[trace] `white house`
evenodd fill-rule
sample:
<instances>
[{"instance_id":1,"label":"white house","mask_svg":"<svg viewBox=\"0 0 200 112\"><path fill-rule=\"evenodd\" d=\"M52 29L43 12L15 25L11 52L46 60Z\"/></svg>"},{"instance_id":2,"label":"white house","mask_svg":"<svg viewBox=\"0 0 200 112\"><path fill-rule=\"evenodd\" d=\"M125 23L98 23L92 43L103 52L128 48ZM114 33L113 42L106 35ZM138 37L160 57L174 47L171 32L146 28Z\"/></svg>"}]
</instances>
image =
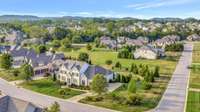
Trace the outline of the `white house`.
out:
<instances>
[{"instance_id":1,"label":"white house","mask_svg":"<svg viewBox=\"0 0 200 112\"><path fill-rule=\"evenodd\" d=\"M137 59L141 58L150 59L156 59L160 57L165 56L164 50L156 48L154 48L151 46L144 46L138 49L136 49L136 51L134 53L134 58Z\"/></svg>"},{"instance_id":2,"label":"white house","mask_svg":"<svg viewBox=\"0 0 200 112\"><path fill-rule=\"evenodd\" d=\"M199 41L200 40L200 36L196 34L194 34L189 36L188 35L187 40L192 41Z\"/></svg>"},{"instance_id":3,"label":"white house","mask_svg":"<svg viewBox=\"0 0 200 112\"><path fill-rule=\"evenodd\" d=\"M103 74L107 80L109 83L109 81L114 79L114 73L110 71L98 66L90 65L88 63L84 62L77 61L71 60L66 60L62 65L59 70L57 74L57 78L61 81L66 83L66 85L75 85L80 86L80 85L84 86L88 86L92 80L93 76L95 76L97 74Z\"/></svg>"}]
</instances>

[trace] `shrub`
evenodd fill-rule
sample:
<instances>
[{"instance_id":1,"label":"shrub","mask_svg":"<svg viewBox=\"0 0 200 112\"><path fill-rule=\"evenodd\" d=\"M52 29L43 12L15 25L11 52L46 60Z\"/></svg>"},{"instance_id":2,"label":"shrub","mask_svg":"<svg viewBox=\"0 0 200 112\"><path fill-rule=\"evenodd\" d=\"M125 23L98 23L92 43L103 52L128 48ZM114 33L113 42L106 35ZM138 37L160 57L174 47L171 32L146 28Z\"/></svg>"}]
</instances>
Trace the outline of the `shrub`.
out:
<instances>
[{"instance_id":1,"label":"shrub","mask_svg":"<svg viewBox=\"0 0 200 112\"><path fill-rule=\"evenodd\" d=\"M142 85L141 83L142 89L147 90L151 89L152 85L148 82L144 81L142 81Z\"/></svg>"},{"instance_id":2,"label":"shrub","mask_svg":"<svg viewBox=\"0 0 200 112\"><path fill-rule=\"evenodd\" d=\"M126 97L125 104L130 105L137 105L141 104L142 97L136 94L132 94L130 95L129 95Z\"/></svg>"},{"instance_id":3,"label":"shrub","mask_svg":"<svg viewBox=\"0 0 200 112\"><path fill-rule=\"evenodd\" d=\"M104 62L108 65L111 65L112 64L112 60L107 60Z\"/></svg>"},{"instance_id":4,"label":"shrub","mask_svg":"<svg viewBox=\"0 0 200 112\"><path fill-rule=\"evenodd\" d=\"M66 90L62 89L59 89L59 94L63 96L66 95Z\"/></svg>"}]
</instances>

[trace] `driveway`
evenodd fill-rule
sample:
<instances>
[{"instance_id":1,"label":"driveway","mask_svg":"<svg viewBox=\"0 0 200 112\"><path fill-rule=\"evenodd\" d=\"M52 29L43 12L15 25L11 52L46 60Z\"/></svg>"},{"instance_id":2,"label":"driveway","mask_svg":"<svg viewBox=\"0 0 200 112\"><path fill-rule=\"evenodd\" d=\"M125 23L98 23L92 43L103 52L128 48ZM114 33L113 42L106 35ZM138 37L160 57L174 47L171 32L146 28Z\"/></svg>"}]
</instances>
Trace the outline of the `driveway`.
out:
<instances>
[{"instance_id":1,"label":"driveway","mask_svg":"<svg viewBox=\"0 0 200 112\"><path fill-rule=\"evenodd\" d=\"M174 72L172 77L164 94L159 104L155 110L153 111L156 112L184 112L185 105L187 93L188 83L190 71L188 68L188 66L190 66L192 62L192 55L193 45L188 43L189 44L185 44L184 49L184 50L180 59L177 65L175 72Z\"/></svg>"},{"instance_id":2,"label":"driveway","mask_svg":"<svg viewBox=\"0 0 200 112\"><path fill-rule=\"evenodd\" d=\"M0 90L6 94L10 96L25 100L41 106L43 107L47 107L49 106L56 101L57 102L60 104L61 110L63 112L115 112L115 111L99 107L97 107L89 105L78 103L69 102L69 101L53 97L44 95L31 91L21 88L17 88L17 87L4 80L0 78Z\"/></svg>"}]
</instances>

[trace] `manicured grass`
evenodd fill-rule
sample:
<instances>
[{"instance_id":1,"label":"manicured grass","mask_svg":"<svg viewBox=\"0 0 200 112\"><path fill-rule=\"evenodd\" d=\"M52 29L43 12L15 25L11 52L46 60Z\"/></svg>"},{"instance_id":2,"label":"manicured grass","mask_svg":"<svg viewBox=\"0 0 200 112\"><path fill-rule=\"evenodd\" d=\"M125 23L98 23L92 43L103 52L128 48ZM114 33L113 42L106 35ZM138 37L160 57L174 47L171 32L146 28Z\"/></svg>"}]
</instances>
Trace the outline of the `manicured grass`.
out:
<instances>
[{"instance_id":1,"label":"manicured grass","mask_svg":"<svg viewBox=\"0 0 200 112\"><path fill-rule=\"evenodd\" d=\"M26 82L19 85L27 89L37 92L47 95L56 97L65 99L78 95L82 94L84 92L78 91L76 91L68 88L64 89L62 89L66 91L66 94L65 95L61 95L59 92L61 89L60 84L56 83L58 82L53 82L49 77L48 79L34 80L36 81L27 82L26 84Z\"/></svg>"},{"instance_id":2,"label":"manicured grass","mask_svg":"<svg viewBox=\"0 0 200 112\"><path fill-rule=\"evenodd\" d=\"M121 64L123 68L128 68L130 67L132 63L138 64L146 64L151 66L152 67L158 66L157 65L161 67L161 74L166 75L171 75L172 71L173 72L177 62L177 60L173 60L173 61L165 59L151 60L143 60L125 59L121 59L117 58L118 53L113 51L100 50L99 49L94 51L88 51L84 48L83 48L77 51L65 52L65 54L68 58L70 56L74 58L77 58L80 52L87 52L89 55L92 62L92 64L99 65L108 69L111 69L115 64L115 63L119 61ZM170 56L176 58L174 59L178 59L180 55L180 53L168 53ZM109 66L105 64L106 59L107 60L112 60L113 64ZM126 72L123 70L119 71L116 72ZM175 55L177 56L172 56Z\"/></svg>"},{"instance_id":3,"label":"manicured grass","mask_svg":"<svg viewBox=\"0 0 200 112\"><path fill-rule=\"evenodd\" d=\"M200 42L196 42L198 43L194 43L193 56L193 61L192 68L190 76L190 85L189 83L190 87L191 88L195 88L200 89Z\"/></svg>"},{"instance_id":4,"label":"manicured grass","mask_svg":"<svg viewBox=\"0 0 200 112\"><path fill-rule=\"evenodd\" d=\"M187 108L186 112L199 112L200 110L200 92L197 92L189 91L187 104Z\"/></svg>"},{"instance_id":5,"label":"manicured grass","mask_svg":"<svg viewBox=\"0 0 200 112\"><path fill-rule=\"evenodd\" d=\"M22 79L18 73L18 76L15 76L13 72L15 70L12 69L10 70L0 70L0 77L8 81L22 80L20 79Z\"/></svg>"}]
</instances>

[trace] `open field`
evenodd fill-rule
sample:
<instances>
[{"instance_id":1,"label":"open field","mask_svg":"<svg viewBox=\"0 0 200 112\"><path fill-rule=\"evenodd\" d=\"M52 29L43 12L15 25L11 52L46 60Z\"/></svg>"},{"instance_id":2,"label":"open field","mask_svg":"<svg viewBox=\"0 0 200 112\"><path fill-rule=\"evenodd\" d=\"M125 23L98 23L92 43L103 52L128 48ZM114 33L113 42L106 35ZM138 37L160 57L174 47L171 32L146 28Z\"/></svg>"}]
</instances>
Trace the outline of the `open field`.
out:
<instances>
[{"instance_id":1,"label":"open field","mask_svg":"<svg viewBox=\"0 0 200 112\"><path fill-rule=\"evenodd\" d=\"M64 89L61 89L60 83L59 85L57 82L53 82L50 78L46 79L36 80L30 82L26 82L19 85L27 89L40 93L47 95L56 97L66 99L70 98L74 96L82 94L84 92L78 91L76 91L68 88ZM64 95L62 94L61 96L60 91L62 90L66 92Z\"/></svg>"},{"instance_id":2,"label":"open field","mask_svg":"<svg viewBox=\"0 0 200 112\"><path fill-rule=\"evenodd\" d=\"M192 68L190 76L190 88L196 88L200 89L200 43L198 42L196 43L194 43L193 57L193 61Z\"/></svg>"},{"instance_id":3,"label":"open field","mask_svg":"<svg viewBox=\"0 0 200 112\"><path fill-rule=\"evenodd\" d=\"M187 104L187 108L186 112L199 112L200 108L200 92L197 92L189 91Z\"/></svg>"}]
</instances>

